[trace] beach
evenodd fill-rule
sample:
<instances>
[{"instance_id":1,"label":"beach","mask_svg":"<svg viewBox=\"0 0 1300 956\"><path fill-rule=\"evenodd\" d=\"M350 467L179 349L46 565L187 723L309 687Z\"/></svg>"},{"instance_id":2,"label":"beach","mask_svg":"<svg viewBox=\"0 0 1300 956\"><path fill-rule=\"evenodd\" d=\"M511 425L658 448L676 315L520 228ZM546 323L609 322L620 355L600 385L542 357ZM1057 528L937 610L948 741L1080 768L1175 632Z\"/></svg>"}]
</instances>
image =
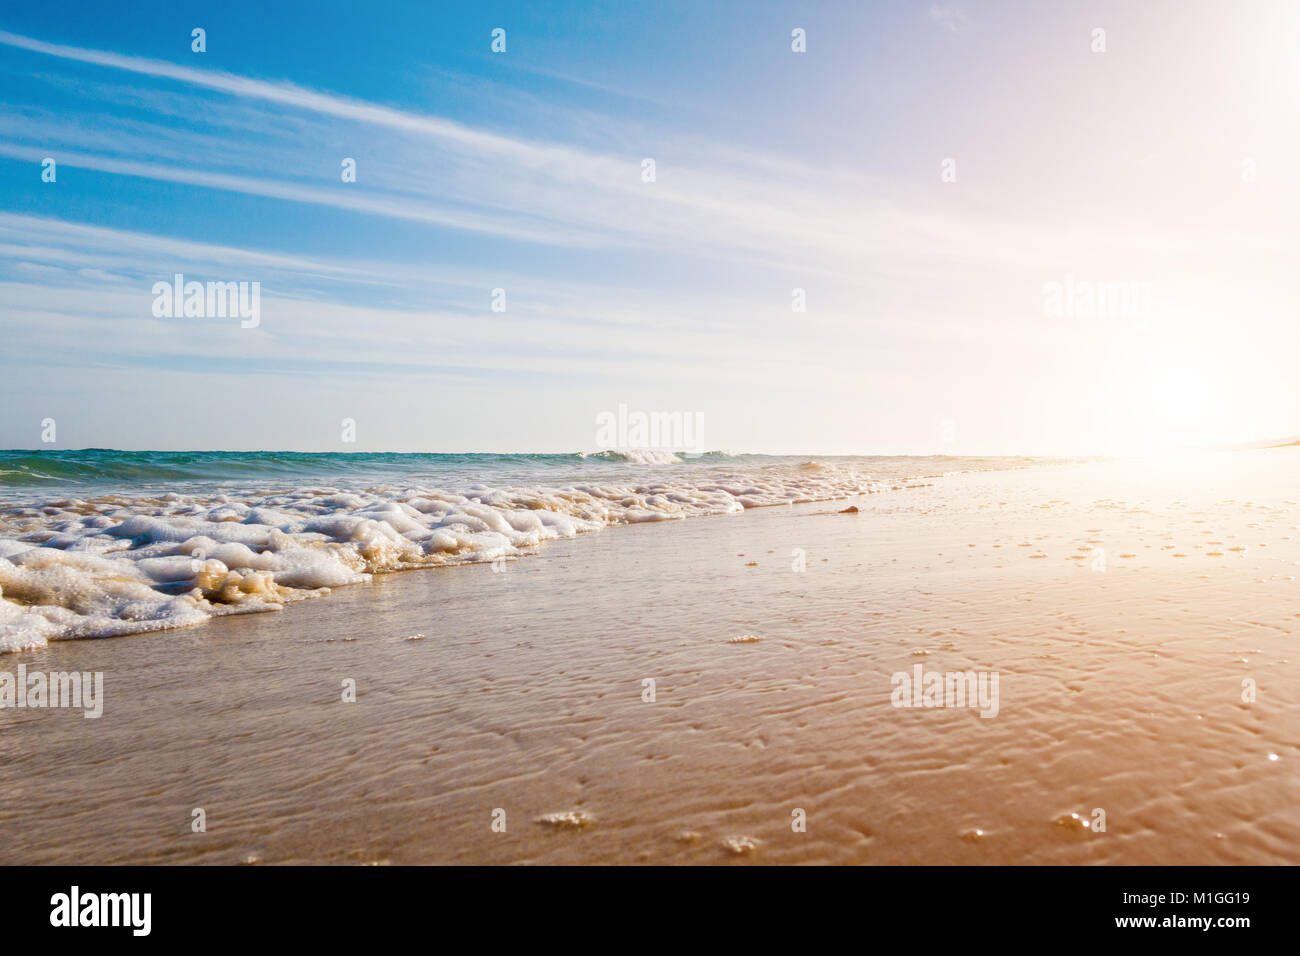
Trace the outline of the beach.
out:
<instances>
[{"instance_id":1,"label":"beach","mask_svg":"<svg viewBox=\"0 0 1300 956\"><path fill-rule=\"evenodd\" d=\"M708 864L1279 864L1300 862L1300 685L1295 662L1300 456L1295 447L1211 453L1161 461L1111 460L936 475L832 499L633 523L551 540L506 559L385 573L273 612L215 616L195 626L98 639L62 640L0 656L0 670L103 672L103 716L88 720L77 709L0 709L0 857L5 863ZM996 676L996 709L897 693L916 670Z\"/></svg>"}]
</instances>

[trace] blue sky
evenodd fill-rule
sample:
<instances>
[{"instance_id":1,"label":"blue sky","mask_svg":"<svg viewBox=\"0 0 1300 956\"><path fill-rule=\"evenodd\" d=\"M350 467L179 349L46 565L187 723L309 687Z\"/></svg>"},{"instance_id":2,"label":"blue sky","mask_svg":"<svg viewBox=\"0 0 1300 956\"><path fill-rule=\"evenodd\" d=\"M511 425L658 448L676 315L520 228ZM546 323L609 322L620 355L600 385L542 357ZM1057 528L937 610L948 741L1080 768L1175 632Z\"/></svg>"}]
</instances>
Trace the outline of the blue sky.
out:
<instances>
[{"instance_id":1,"label":"blue sky","mask_svg":"<svg viewBox=\"0 0 1300 956\"><path fill-rule=\"evenodd\" d=\"M1300 97L1300 16L1291 3L1242 3L710 3L108 4L8 7L0 17L0 199L1 447L37 447L44 418L57 420L59 447L448 451L568 451L593 448L596 415L619 407L701 413L708 447L792 453L1088 453L1297 433L1297 139L1294 104ZM253 330L223 319L154 318L151 286L179 272L196 281L260 281L262 322ZM1152 287L1150 317L1045 316L1044 285L1067 278ZM339 446L341 418L356 420L357 445ZM342 158L357 160L357 182L340 181ZM57 181L41 182L42 158L57 160ZM791 29L806 30L807 53L791 51ZM191 52L192 28L205 29L207 52ZM491 30L506 30L506 53L491 52ZM806 290L807 312L792 312L792 289ZM506 290L506 312L490 311L494 288ZM642 181L642 159L655 159L656 181ZM1095 28L1105 29L1105 52L1091 50ZM956 182L939 174L955 158Z\"/></svg>"}]
</instances>

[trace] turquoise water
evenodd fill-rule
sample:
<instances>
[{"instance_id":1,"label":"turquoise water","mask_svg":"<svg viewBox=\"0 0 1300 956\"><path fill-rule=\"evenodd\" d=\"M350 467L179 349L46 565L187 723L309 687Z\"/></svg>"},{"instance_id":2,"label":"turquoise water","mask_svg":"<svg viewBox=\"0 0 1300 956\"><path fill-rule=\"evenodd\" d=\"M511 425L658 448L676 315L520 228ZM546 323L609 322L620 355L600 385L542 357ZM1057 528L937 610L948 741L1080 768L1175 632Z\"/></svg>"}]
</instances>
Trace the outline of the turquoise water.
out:
<instances>
[{"instance_id":1,"label":"turquoise water","mask_svg":"<svg viewBox=\"0 0 1300 956\"><path fill-rule=\"evenodd\" d=\"M126 451L107 449L55 450L0 450L0 488L11 490L76 492L131 489L178 484L191 486L312 481L344 486L379 481L446 482L450 484L546 481L577 481L638 472L653 472L663 476L723 465L739 469L794 464L811 461L853 466L882 480L937 476L951 471L984 470L1026 466L1041 460L1021 457L991 458L939 456L779 456L708 453L665 464L639 462L619 453L573 454L316 453L288 452Z\"/></svg>"}]
</instances>

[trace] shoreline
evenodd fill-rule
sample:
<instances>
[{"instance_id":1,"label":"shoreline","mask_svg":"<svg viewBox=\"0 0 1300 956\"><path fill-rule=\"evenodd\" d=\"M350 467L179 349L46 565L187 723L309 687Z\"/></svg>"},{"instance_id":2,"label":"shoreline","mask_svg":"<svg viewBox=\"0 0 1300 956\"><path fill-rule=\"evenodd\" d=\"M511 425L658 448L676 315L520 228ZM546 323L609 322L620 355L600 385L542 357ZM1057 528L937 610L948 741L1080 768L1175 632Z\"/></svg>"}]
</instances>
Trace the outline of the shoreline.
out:
<instances>
[{"instance_id":1,"label":"shoreline","mask_svg":"<svg viewBox=\"0 0 1300 956\"><path fill-rule=\"evenodd\" d=\"M622 525L736 513L772 505L835 500L929 483L902 470L914 460L857 459L824 463L767 459L700 466L631 468L602 462L562 477L549 473L445 472L426 485L419 474L333 476L341 481L292 487L179 482L98 489L84 499L55 493L26 504L9 502L0 515L0 653L20 652L57 640L105 637L194 626L214 617L267 610L361 582L376 574L434 566L503 561L528 554L547 542Z\"/></svg>"}]
</instances>

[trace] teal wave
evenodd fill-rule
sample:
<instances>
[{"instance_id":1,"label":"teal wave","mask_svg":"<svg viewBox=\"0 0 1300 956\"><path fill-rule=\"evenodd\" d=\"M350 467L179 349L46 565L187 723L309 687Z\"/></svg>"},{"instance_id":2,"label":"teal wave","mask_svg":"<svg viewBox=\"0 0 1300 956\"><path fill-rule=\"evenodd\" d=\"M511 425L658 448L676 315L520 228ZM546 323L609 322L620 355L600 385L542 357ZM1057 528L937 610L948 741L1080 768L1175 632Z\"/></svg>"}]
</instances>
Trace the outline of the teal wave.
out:
<instances>
[{"instance_id":1,"label":"teal wave","mask_svg":"<svg viewBox=\"0 0 1300 956\"><path fill-rule=\"evenodd\" d=\"M584 461L610 460L581 454L391 453L222 452L123 451L111 449L39 450L0 451L0 487L36 487L63 484L127 484L169 481L222 481L244 479L349 476L399 477L459 470L491 472L516 467L544 468L547 464L571 466ZM713 453L700 458L715 460L726 455Z\"/></svg>"},{"instance_id":2,"label":"teal wave","mask_svg":"<svg viewBox=\"0 0 1300 956\"><path fill-rule=\"evenodd\" d=\"M302 452L130 451L107 449L50 450L33 449L0 451L0 488L75 491L174 482L219 483L268 480L321 480L376 481L451 477L488 481L501 477L537 478L560 469L574 476L628 468L624 455L611 452L554 454ZM886 475L936 475L951 470L979 470L1015 467L1040 459L1025 458L969 458L942 456L899 457L817 456L820 461L859 464ZM714 464L760 465L805 462L809 456L732 455L723 451L687 456L675 464L651 467L688 468Z\"/></svg>"}]
</instances>

